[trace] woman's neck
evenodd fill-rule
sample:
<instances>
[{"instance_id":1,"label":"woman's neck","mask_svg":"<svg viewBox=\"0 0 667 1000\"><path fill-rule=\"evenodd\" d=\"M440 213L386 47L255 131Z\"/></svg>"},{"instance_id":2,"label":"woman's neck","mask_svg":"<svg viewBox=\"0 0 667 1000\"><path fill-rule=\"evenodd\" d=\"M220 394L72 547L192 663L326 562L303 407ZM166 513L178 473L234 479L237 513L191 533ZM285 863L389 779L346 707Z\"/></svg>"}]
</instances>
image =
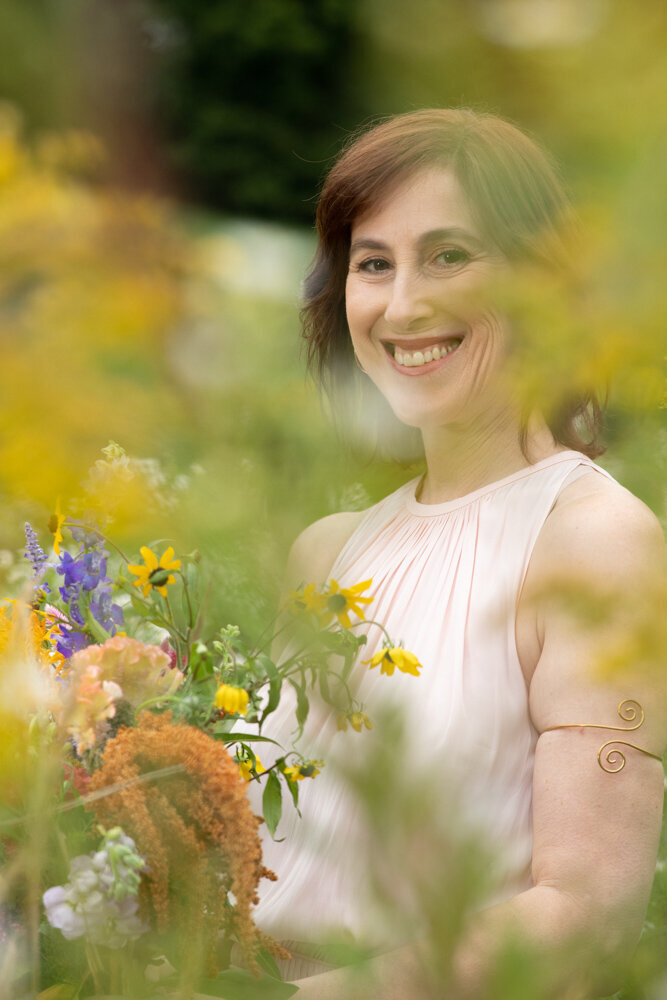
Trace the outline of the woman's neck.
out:
<instances>
[{"instance_id":1,"label":"woman's neck","mask_svg":"<svg viewBox=\"0 0 667 1000\"><path fill-rule=\"evenodd\" d=\"M423 504L437 504L458 498L483 487L564 449L556 443L541 417L530 418L526 434L525 455L521 445L521 431L514 415L501 414L492 418L482 417L471 425L430 428L422 431L427 467L419 497Z\"/></svg>"}]
</instances>

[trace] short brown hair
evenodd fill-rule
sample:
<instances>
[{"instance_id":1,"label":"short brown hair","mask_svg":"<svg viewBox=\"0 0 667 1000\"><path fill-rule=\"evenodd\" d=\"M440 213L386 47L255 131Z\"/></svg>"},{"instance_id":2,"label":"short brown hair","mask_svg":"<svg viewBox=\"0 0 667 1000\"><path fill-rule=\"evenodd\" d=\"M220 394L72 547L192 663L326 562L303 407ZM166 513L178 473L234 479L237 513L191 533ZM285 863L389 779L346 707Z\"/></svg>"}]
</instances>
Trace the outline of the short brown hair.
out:
<instances>
[{"instance_id":1,"label":"short brown hair","mask_svg":"<svg viewBox=\"0 0 667 1000\"><path fill-rule=\"evenodd\" d=\"M312 267L305 281L302 319L309 366L333 402L357 375L345 312L345 290L352 223L376 205L401 180L423 168L436 165L451 168L461 186L480 230L508 260L532 262L555 271L569 268L562 232L572 219L571 205L553 164L543 150L521 130L494 115L463 109L429 109L392 117L354 135L325 179L317 209L316 222L318 245ZM593 457L601 454L602 409L594 391L571 395L547 419L555 441Z\"/></svg>"}]
</instances>

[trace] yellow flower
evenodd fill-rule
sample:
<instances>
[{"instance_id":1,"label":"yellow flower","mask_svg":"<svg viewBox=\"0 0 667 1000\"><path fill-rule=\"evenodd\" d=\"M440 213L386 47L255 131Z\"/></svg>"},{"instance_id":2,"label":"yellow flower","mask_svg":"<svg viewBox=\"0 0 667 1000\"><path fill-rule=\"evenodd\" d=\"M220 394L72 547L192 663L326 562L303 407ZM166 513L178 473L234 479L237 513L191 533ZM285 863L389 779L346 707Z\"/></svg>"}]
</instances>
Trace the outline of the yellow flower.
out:
<instances>
[{"instance_id":1,"label":"yellow flower","mask_svg":"<svg viewBox=\"0 0 667 1000\"><path fill-rule=\"evenodd\" d=\"M253 772L258 775L265 772L265 769L261 762L260 758L256 754L254 767L251 759L243 759L238 761L238 765L241 776L245 781L250 781L253 776Z\"/></svg>"},{"instance_id":2,"label":"yellow flower","mask_svg":"<svg viewBox=\"0 0 667 1000\"><path fill-rule=\"evenodd\" d=\"M56 554L60 556L60 543L63 541L62 526L66 519L66 515L62 514L60 508L60 499L56 503L55 511L49 520L48 527L51 532L54 536L54 542L53 547Z\"/></svg>"},{"instance_id":3,"label":"yellow flower","mask_svg":"<svg viewBox=\"0 0 667 1000\"><path fill-rule=\"evenodd\" d=\"M217 708L230 715L246 715L249 698L248 692L244 689L222 683L217 691L215 698L215 704Z\"/></svg>"},{"instance_id":4,"label":"yellow flower","mask_svg":"<svg viewBox=\"0 0 667 1000\"><path fill-rule=\"evenodd\" d=\"M360 596L372 583L372 579L367 580L348 588L341 588L337 581L330 579L327 595L327 609L337 618L340 625L346 628L351 628L350 613L356 614L361 620L365 618L364 611L361 605L371 603L374 598Z\"/></svg>"},{"instance_id":5,"label":"yellow flower","mask_svg":"<svg viewBox=\"0 0 667 1000\"><path fill-rule=\"evenodd\" d=\"M18 638L22 644L20 648L43 664L50 665L59 673L64 663L64 656L57 651L57 642L60 637L59 620L54 614L34 608L12 599L4 599L0 605L0 656L8 651L13 641Z\"/></svg>"},{"instance_id":6,"label":"yellow flower","mask_svg":"<svg viewBox=\"0 0 667 1000\"><path fill-rule=\"evenodd\" d=\"M144 546L140 550L144 565L128 564L128 569L139 578L134 581L134 586L143 588L144 597L147 597L152 588L156 589L165 599L167 595L166 585L175 583L175 576L169 571L179 569L181 565L181 559L174 559L174 547L168 547L159 559L148 547Z\"/></svg>"},{"instance_id":7,"label":"yellow flower","mask_svg":"<svg viewBox=\"0 0 667 1000\"><path fill-rule=\"evenodd\" d=\"M361 732L363 727L367 729L372 729L372 722L366 714L362 712L355 712L348 716L350 724L356 732Z\"/></svg>"},{"instance_id":8,"label":"yellow flower","mask_svg":"<svg viewBox=\"0 0 667 1000\"><path fill-rule=\"evenodd\" d=\"M334 615L327 607L328 595L317 591L314 583L309 583L305 587L291 591L282 606L293 615L311 614L315 617L320 625L326 625Z\"/></svg>"},{"instance_id":9,"label":"yellow flower","mask_svg":"<svg viewBox=\"0 0 667 1000\"><path fill-rule=\"evenodd\" d=\"M419 676L419 670L423 668L414 653L399 647L386 647L374 653L370 660L362 661L370 664L371 669L381 664L381 673L391 676L397 666L401 672Z\"/></svg>"},{"instance_id":10,"label":"yellow flower","mask_svg":"<svg viewBox=\"0 0 667 1000\"><path fill-rule=\"evenodd\" d=\"M287 766L283 768L283 773L287 776L290 781L294 782L301 781L305 778L313 778L317 776L324 765L323 761L319 760L312 760L296 765Z\"/></svg>"},{"instance_id":11,"label":"yellow flower","mask_svg":"<svg viewBox=\"0 0 667 1000\"><path fill-rule=\"evenodd\" d=\"M373 728L372 720L363 712L348 712L340 714L337 718L337 729L341 731L346 731L349 723L356 732L361 732L364 727L369 730Z\"/></svg>"}]
</instances>

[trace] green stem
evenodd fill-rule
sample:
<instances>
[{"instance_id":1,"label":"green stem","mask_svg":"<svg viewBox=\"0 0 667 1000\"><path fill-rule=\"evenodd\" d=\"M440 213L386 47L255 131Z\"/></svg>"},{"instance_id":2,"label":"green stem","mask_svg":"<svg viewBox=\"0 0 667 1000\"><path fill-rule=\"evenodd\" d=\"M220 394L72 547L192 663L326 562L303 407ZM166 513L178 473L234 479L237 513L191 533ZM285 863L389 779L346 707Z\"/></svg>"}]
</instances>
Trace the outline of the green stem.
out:
<instances>
[{"instance_id":1,"label":"green stem","mask_svg":"<svg viewBox=\"0 0 667 1000\"><path fill-rule=\"evenodd\" d=\"M187 580L185 575L182 571L178 571L183 583L184 592L188 609L188 630L191 631L194 626L194 617Z\"/></svg>"},{"instance_id":2,"label":"green stem","mask_svg":"<svg viewBox=\"0 0 667 1000\"><path fill-rule=\"evenodd\" d=\"M117 544L113 542L110 538L97 528L91 526L91 527L86 526L86 530L97 535L107 544L118 552L125 563L129 565L129 560ZM67 520L63 524L70 526Z\"/></svg>"}]
</instances>

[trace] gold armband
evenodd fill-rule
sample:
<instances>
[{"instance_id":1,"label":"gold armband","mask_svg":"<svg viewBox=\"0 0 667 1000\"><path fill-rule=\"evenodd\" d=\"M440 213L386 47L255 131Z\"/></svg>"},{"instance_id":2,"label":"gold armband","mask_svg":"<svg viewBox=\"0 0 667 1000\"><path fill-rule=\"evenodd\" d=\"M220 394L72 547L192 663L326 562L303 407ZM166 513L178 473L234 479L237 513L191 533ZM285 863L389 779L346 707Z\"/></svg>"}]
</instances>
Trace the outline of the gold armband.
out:
<instances>
[{"instance_id":1,"label":"gold armband","mask_svg":"<svg viewBox=\"0 0 667 1000\"><path fill-rule=\"evenodd\" d=\"M590 728L624 732L632 732L638 730L643 724L645 720L644 708L637 701L630 699L626 699L619 704L617 714L623 722L635 724L623 726L614 726L598 724L585 723L565 724L546 728L543 732L547 732L570 728ZM616 773L622 770L627 762L623 751L617 748L621 746L636 750L642 754L662 762L661 757L633 743L615 738L603 744L598 751L597 758L599 766L607 773Z\"/></svg>"}]
</instances>

